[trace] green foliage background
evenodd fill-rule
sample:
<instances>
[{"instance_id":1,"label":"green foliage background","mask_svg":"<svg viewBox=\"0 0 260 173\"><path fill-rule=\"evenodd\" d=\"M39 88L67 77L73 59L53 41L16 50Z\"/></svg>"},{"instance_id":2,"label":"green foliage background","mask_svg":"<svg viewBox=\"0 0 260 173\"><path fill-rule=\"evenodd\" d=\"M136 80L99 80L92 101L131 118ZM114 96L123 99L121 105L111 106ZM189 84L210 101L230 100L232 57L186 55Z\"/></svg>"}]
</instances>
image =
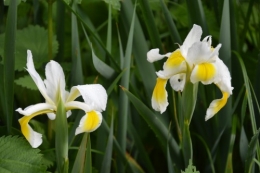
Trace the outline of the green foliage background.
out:
<instances>
[{"instance_id":1,"label":"green foliage background","mask_svg":"<svg viewBox=\"0 0 260 173\"><path fill-rule=\"evenodd\" d=\"M100 83L106 88L108 95L108 103L106 111L102 113L103 117L102 125L95 132L88 134L74 135L78 122L85 112L73 111L73 115L68 119L69 147L69 172L97 172L104 173L111 172L120 173L124 172L173 173L199 171L203 173L260 172L259 128L260 124L260 110L258 102L260 98L260 21L259 17L260 7L260 2L256 0L133 0L41 0L25 1L5 0L0 2L0 146L0 172L57 172L57 159L55 155L55 135L48 121L47 116L40 116L35 118L30 122L34 129L43 134L43 144L37 149L32 149L22 136L18 120L22 116L13 110L45 101L24 68L26 64L26 49L32 50L36 69L44 79L44 66L50 60L54 60L60 63L64 70L68 91L73 85L96 83ZM214 85L198 85L198 93L196 105L193 117L188 127L190 136L188 140L192 141L193 157L188 159L185 157L190 154L185 150L182 139L183 132L181 127L184 123L181 113L185 107L181 104L183 95L172 91L169 85L167 85L169 104L167 111L161 115L151 108L151 98L156 79L156 72L162 68L163 60L150 64L146 59L146 53L153 48L159 48L161 53L173 52L182 43L194 23L201 26L203 30L203 37L211 34L214 46L222 42L220 57L229 68L232 78L233 93L224 109L207 122L204 121L206 110L212 100L221 96L218 90Z\"/></svg>"}]
</instances>

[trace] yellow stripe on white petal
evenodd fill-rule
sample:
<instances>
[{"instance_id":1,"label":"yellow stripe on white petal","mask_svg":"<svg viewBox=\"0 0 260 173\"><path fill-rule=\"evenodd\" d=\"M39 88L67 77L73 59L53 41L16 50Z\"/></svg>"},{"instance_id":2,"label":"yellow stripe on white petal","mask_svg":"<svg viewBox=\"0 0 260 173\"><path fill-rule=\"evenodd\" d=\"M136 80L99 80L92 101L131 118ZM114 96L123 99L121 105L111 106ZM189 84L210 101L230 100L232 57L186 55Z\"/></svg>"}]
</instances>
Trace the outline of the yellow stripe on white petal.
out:
<instances>
[{"instance_id":1,"label":"yellow stripe on white petal","mask_svg":"<svg viewBox=\"0 0 260 173\"><path fill-rule=\"evenodd\" d=\"M76 135L80 133L87 132L92 132L98 128L101 124L102 120L102 116L100 112L94 111L90 111L92 112L87 112L86 115L81 118L80 122L79 127L77 127L75 134Z\"/></svg>"},{"instance_id":2,"label":"yellow stripe on white petal","mask_svg":"<svg viewBox=\"0 0 260 173\"><path fill-rule=\"evenodd\" d=\"M37 148L40 144L41 146L42 140L42 134L39 133L33 130L28 123L29 123L30 119L34 117L36 115L33 115L29 116L25 116L20 119L19 120L19 121L21 128L22 133L33 148Z\"/></svg>"},{"instance_id":3,"label":"yellow stripe on white petal","mask_svg":"<svg viewBox=\"0 0 260 173\"><path fill-rule=\"evenodd\" d=\"M182 73L186 71L186 63L185 59L182 55L180 51L180 49L178 49L172 53L164 64L163 69L164 70L161 70L156 73L158 77L165 79L169 79L170 78L174 75L180 73Z\"/></svg>"},{"instance_id":4,"label":"yellow stripe on white petal","mask_svg":"<svg viewBox=\"0 0 260 173\"><path fill-rule=\"evenodd\" d=\"M165 79L157 78L157 81L155 87L153 91L152 100L152 106L154 110L159 111L160 111L161 115L165 111L169 103L168 103L167 99L168 95L166 90L165 87L167 83L167 79Z\"/></svg>"},{"instance_id":5,"label":"yellow stripe on white petal","mask_svg":"<svg viewBox=\"0 0 260 173\"><path fill-rule=\"evenodd\" d=\"M147 61L151 63L152 63L159 60L163 59L165 57L169 57L171 53L168 53L164 55L159 54L159 49L157 48L155 49L151 49L151 50L147 52Z\"/></svg>"},{"instance_id":6,"label":"yellow stripe on white petal","mask_svg":"<svg viewBox=\"0 0 260 173\"><path fill-rule=\"evenodd\" d=\"M195 66L192 72L191 77L190 79L192 83L196 83L196 82L200 81L204 84L212 84L210 83L214 82L217 72L217 70L214 64L212 63L202 63Z\"/></svg>"},{"instance_id":7,"label":"yellow stripe on white petal","mask_svg":"<svg viewBox=\"0 0 260 173\"><path fill-rule=\"evenodd\" d=\"M221 109L226 105L228 97L229 97L229 94L226 92L221 93L223 94L223 97L220 99L213 100L210 105L208 109L207 110L205 120L206 121L211 118Z\"/></svg>"}]
</instances>

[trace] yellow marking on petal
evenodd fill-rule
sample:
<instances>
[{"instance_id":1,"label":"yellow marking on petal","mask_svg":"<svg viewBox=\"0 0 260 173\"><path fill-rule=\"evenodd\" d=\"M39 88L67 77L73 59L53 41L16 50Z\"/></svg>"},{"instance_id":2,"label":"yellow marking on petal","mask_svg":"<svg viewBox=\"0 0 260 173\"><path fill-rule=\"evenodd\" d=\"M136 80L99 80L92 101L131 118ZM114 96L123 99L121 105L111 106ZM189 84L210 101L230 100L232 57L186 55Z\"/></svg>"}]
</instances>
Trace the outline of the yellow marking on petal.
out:
<instances>
[{"instance_id":1,"label":"yellow marking on petal","mask_svg":"<svg viewBox=\"0 0 260 173\"><path fill-rule=\"evenodd\" d=\"M197 66L196 76L199 81L207 81L213 78L216 74L216 69L214 65L210 63L202 63L198 65Z\"/></svg>"},{"instance_id":2,"label":"yellow marking on petal","mask_svg":"<svg viewBox=\"0 0 260 173\"><path fill-rule=\"evenodd\" d=\"M179 49L175 51L174 51L167 60L166 63L165 63L168 68L172 68L178 66L184 61L185 61L185 59L182 55L180 50Z\"/></svg>"},{"instance_id":3,"label":"yellow marking on petal","mask_svg":"<svg viewBox=\"0 0 260 173\"><path fill-rule=\"evenodd\" d=\"M226 92L221 93L223 94L222 98L217 101L215 107L213 109L214 114L215 114L226 105L228 97L229 97L229 94Z\"/></svg>"},{"instance_id":4,"label":"yellow marking on petal","mask_svg":"<svg viewBox=\"0 0 260 173\"><path fill-rule=\"evenodd\" d=\"M157 80L153 93L153 97L156 101L156 102L160 103L165 102L167 95L165 88L166 82L167 84L167 79L165 79L157 78Z\"/></svg>"},{"instance_id":5,"label":"yellow marking on petal","mask_svg":"<svg viewBox=\"0 0 260 173\"><path fill-rule=\"evenodd\" d=\"M100 122L100 118L98 114L94 111L89 112L86 114L88 114L86 118L85 123L83 129L84 127L84 131L92 131L99 126Z\"/></svg>"},{"instance_id":6,"label":"yellow marking on petal","mask_svg":"<svg viewBox=\"0 0 260 173\"><path fill-rule=\"evenodd\" d=\"M19 121L21 128L22 133L29 142L30 136L30 131L28 123L29 123L29 121L36 115L31 115L29 116L25 116L20 119L19 120Z\"/></svg>"}]
</instances>

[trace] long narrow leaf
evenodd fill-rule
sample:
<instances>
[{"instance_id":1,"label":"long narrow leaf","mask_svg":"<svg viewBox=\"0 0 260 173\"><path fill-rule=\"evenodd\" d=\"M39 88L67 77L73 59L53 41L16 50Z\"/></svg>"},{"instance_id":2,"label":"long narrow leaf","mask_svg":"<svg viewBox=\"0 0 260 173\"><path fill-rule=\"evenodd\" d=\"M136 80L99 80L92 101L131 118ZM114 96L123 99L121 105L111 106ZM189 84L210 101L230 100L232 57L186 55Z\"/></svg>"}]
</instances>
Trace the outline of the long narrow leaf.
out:
<instances>
[{"instance_id":1,"label":"long narrow leaf","mask_svg":"<svg viewBox=\"0 0 260 173\"><path fill-rule=\"evenodd\" d=\"M17 16L17 1L15 0L11 0L10 3L7 17L6 30L4 49L3 68L4 68L3 73L3 79L4 93L3 91L4 96L4 100L2 100L3 105L5 113L5 119L7 127L7 130L10 135L11 131L13 115L13 107L14 81L14 74L15 54L15 40L16 36Z\"/></svg>"},{"instance_id":2,"label":"long narrow leaf","mask_svg":"<svg viewBox=\"0 0 260 173\"><path fill-rule=\"evenodd\" d=\"M129 99L135 107L140 114L151 128L159 140L164 149L166 149L166 147L168 136L168 130L167 128L151 110L146 106L137 98L131 93L126 89L122 87L122 89L128 97ZM180 151L179 147L174 138L170 135L169 136L169 145L172 152L172 156L173 160L176 164L176 166L181 165L181 161L180 159L176 159L180 157Z\"/></svg>"}]
</instances>

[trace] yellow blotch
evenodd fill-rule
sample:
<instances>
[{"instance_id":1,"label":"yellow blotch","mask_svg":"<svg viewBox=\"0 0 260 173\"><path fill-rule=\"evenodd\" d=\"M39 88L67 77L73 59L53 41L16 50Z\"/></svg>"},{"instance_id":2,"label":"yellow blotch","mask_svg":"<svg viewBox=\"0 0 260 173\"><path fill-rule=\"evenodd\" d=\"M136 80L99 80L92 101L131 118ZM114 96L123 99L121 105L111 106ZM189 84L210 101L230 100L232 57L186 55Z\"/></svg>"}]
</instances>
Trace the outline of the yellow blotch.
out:
<instances>
[{"instance_id":1,"label":"yellow blotch","mask_svg":"<svg viewBox=\"0 0 260 173\"><path fill-rule=\"evenodd\" d=\"M184 60L185 62L185 59L182 55L179 49L175 51L174 51L167 60L165 64L166 64L167 67L171 68L177 66L179 66Z\"/></svg>"},{"instance_id":2,"label":"yellow blotch","mask_svg":"<svg viewBox=\"0 0 260 173\"><path fill-rule=\"evenodd\" d=\"M26 139L29 140L30 138L30 132L28 122L29 124L29 121L36 115L32 115L30 116L25 116L20 119L19 118L20 127L21 125L21 130Z\"/></svg>"},{"instance_id":3,"label":"yellow blotch","mask_svg":"<svg viewBox=\"0 0 260 173\"><path fill-rule=\"evenodd\" d=\"M100 123L100 118L96 112L95 111L92 111L87 113L88 114L85 121L84 127L84 131L92 131L98 127Z\"/></svg>"},{"instance_id":4,"label":"yellow blotch","mask_svg":"<svg viewBox=\"0 0 260 173\"><path fill-rule=\"evenodd\" d=\"M222 98L217 101L219 102L217 102L215 107L214 108L214 114L215 114L226 105L228 97L229 97L229 94L226 92L221 93L223 94Z\"/></svg>"},{"instance_id":5,"label":"yellow blotch","mask_svg":"<svg viewBox=\"0 0 260 173\"><path fill-rule=\"evenodd\" d=\"M216 74L216 69L214 65L210 63L202 63L198 65L197 64L197 69L196 76L199 81L207 81L213 78Z\"/></svg>"},{"instance_id":6,"label":"yellow blotch","mask_svg":"<svg viewBox=\"0 0 260 173\"><path fill-rule=\"evenodd\" d=\"M167 79L165 79L157 78L157 81L153 92L153 96L154 98L158 103L165 102L167 95L165 88L166 82L167 84Z\"/></svg>"}]
</instances>

